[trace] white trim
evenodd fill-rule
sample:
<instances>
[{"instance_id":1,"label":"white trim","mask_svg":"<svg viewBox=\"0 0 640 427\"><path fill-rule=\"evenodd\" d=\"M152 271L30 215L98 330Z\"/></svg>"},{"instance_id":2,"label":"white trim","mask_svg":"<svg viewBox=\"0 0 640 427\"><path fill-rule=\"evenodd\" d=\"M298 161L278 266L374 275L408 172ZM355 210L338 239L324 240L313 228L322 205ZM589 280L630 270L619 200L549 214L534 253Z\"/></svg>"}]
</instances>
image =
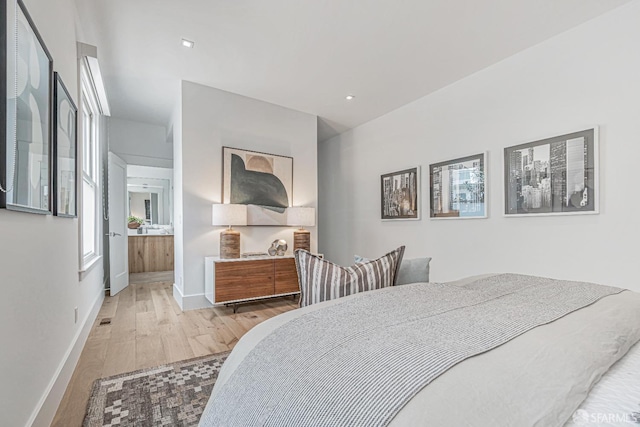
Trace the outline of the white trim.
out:
<instances>
[{"instance_id":1,"label":"white trim","mask_svg":"<svg viewBox=\"0 0 640 427\"><path fill-rule=\"evenodd\" d=\"M103 257L102 255L97 255L92 257L89 261L85 263L79 271L79 280L83 282L84 279L89 273L92 270L98 265L102 264L98 261L101 261Z\"/></svg>"},{"instance_id":2,"label":"white trim","mask_svg":"<svg viewBox=\"0 0 640 427\"><path fill-rule=\"evenodd\" d=\"M182 291L178 287L174 282L173 289L173 296L176 301L180 307L182 311L186 311L199 309L206 308L210 308L213 306L206 297L204 293L200 294L183 295Z\"/></svg>"},{"instance_id":3,"label":"white trim","mask_svg":"<svg viewBox=\"0 0 640 427\"><path fill-rule=\"evenodd\" d=\"M79 133L81 140L78 144L81 162L81 177L78 181L79 185L79 204L80 208L79 215L79 269L81 273L89 270L101 256L102 243L101 236L102 225L99 214L102 210L101 177L99 172L100 168L100 148L101 144L99 131L101 123L99 101L94 89L94 83L85 61L81 61L80 70ZM94 218L90 219L84 217L85 198L84 188L85 182L94 189ZM85 221L94 221L94 246L88 254L84 245L84 237ZM90 163L88 169L85 163L85 152L86 142L84 137L86 132L85 125L86 109L90 116L90 127L89 131L92 145Z\"/></svg>"},{"instance_id":4,"label":"white trim","mask_svg":"<svg viewBox=\"0 0 640 427\"><path fill-rule=\"evenodd\" d=\"M110 109L104 84L98 60L96 57L86 56L84 58L87 68L87 70L91 77L91 80L100 112L103 116L110 116Z\"/></svg>"},{"instance_id":5,"label":"white trim","mask_svg":"<svg viewBox=\"0 0 640 427\"><path fill-rule=\"evenodd\" d=\"M182 311L184 311L183 306L183 300L184 298L182 293L178 286L177 287L175 283L173 285L173 296L175 300L179 306Z\"/></svg>"},{"instance_id":6,"label":"white trim","mask_svg":"<svg viewBox=\"0 0 640 427\"><path fill-rule=\"evenodd\" d=\"M105 296L104 291L101 289L92 306L66 352L53 377L31 415L26 425L29 426L48 426L51 424L71 378L95 320L98 314Z\"/></svg>"}]
</instances>

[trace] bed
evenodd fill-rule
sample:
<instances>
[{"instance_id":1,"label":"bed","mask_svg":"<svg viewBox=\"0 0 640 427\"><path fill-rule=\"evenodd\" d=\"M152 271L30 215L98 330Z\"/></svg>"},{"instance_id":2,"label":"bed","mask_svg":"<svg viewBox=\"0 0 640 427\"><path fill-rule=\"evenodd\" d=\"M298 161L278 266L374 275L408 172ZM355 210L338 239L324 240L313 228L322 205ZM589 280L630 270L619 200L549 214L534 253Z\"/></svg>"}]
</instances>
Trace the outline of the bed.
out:
<instances>
[{"instance_id":1,"label":"bed","mask_svg":"<svg viewBox=\"0 0 640 427\"><path fill-rule=\"evenodd\" d=\"M639 419L640 403L640 345L635 345L640 339L640 294L624 290L600 290L582 306L550 315L549 319L540 318L541 323L506 338L504 343L480 343L488 346L453 361L425 384L414 385L415 392L390 409L383 409L415 376L401 376L409 369L391 353L384 353L386 358L371 356L381 372L394 372L379 385L373 380L363 380L370 364L354 363L352 368L339 371L352 360L367 357L386 344L375 342L366 348L372 337L357 337L360 341L348 352L343 342L336 344L337 352L323 357L321 366L311 366L309 360L318 359L328 346L320 343L323 339L330 340L337 330L318 328L318 320L330 314L335 322L349 322L353 318L336 319L343 310L364 317L388 318L411 308L409 302L390 308L386 314L371 311L373 299L392 300L399 292L430 292L427 297L435 301L441 293L445 296L433 306L446 306L461 292L475 292L493 281L508 281L509 275L483 275L443 284L421 283L377 290L320 303L282 314L255 327L240 340L222 368L209 401L200 422L200 426L269 425L388 425L392 426L439 425L501 426L626 425ZM341 360L335 373L322 372L327 361ZM554 298L544 297L536 303L541 312L554 303ZM478 338L492 333L483 324L472 325ZM518 276L530 288L530 284L549 279ZM318 335L310 337L304 325L313 321ZM521 312L526 316L527 307L511 309L510 317ZM442 340L451 340L445 347L465 340L452 340L450 331ZM258 405L261 412L249 420L247 413L254 410ZM512 293L490 300L505 303ZM362 406L369 408L356 416L348 418ZM384 413L369 419L367 412L379 411ZM484 303L472 303L473 309L481 310ZM269 341L277 338L277 345L268 348ZM299 360L288 360L297 352ZM415 372L426 370L418 365ZM310 387L309 392L295 392ZM477 343L459 345L465 348ZM392 336L405 335L396 331ZM406 360L420 359L415 355ZM442 291L431 290L440 286Z\"/></svg>"}]
</instances>

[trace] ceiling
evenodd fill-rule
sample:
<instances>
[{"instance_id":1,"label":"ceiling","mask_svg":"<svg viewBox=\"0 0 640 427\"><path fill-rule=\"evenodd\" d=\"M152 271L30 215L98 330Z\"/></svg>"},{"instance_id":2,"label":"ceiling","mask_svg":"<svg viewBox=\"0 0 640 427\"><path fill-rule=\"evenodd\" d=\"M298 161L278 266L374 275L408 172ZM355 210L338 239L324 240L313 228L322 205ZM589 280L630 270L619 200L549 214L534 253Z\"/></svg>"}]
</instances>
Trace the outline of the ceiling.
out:
<instances>
[{"instance_id":1,"label":"ceiling","mask_svg":"<svg viewBox=\"0 0 640 427\"><path fill-rule=\"evenodd\" d=\"M84 26L91 25L97 39L99 56L113 116L167 126L179 96L179 80L187 80L318 115L320 141L371 120L627 2L629 0L359 0L135 0L76 1ZM191 50L181 46L181 38L193 40L196 46ZM355 94L355 99L346 101L346 94Z\"/></svg>"}]
</instances>

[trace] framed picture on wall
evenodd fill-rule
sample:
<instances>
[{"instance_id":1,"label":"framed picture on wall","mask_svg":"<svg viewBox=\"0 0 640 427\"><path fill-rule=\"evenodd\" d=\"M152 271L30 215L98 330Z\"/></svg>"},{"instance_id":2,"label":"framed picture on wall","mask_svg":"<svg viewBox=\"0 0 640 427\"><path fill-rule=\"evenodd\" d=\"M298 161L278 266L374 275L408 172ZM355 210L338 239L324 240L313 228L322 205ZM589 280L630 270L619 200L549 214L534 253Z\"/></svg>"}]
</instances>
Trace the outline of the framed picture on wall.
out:
<instances>
[{"instance_id":1,"label":"framed picture on wall","mask_svg":"<svg viewBox=\"0 0 640 427\"><path fill-rule=\"evenodd\" d=\"M293 158L291 157L228 147L223 147L223 203L240 204L248 205L247 210L247 225L267 225L282 226L286 225L286 210L293 203Z\"/></svg>"},{"instance_id":2,"label":"framed picture on wall","mask_svg":"<svg viewBox=\"0 0 640 427\"><path fill-rule=\"evenodd\" d=\"M54 73L54 106L53 113L55 121L53 132L54 161L53 165L54 175L54 214L63 217L77 217L77 211L77 108L58 73Z\"/></svg>"},{"instance_id":3,"label":"framed picture on wall","mask_svg":"<svg viewBox=\"0 0 640 427\"><path fill-rule=\"evenodd\" d=\"M413 168L381 175L381 220L416 220L420 219L420 167Z\"/></svg>"},{"instance_id":4,"label":"framed picture on wall","mask_svg":"<svg viewBox=\"0 0 640 427\"><path fill-rule=\"evenodd\" d=\"M487 180L486 175L487 158L486 153L472 155L429 165L430 185L430 218L487 218Z\"/></svg>"},{"instance_id":5,"label":"framed picture on wall","mask_svg":"<svg viewBox=\"0 0 640 427\"><path fill-rule=\"evenodd\" d=\"M52 100L53 60L31 17L22 1L12 2L2 0L2 21L0 28L4 45L0 50L0 94L5 94L0 111L3 117L0 121L0 207L9 209L42 214L50 214L52 210L52 155L51 114Z\"/></svg>"},{"instance_id":6,"label":"framed picture on wall","mask_svg":"<svg viewBox=\"0 0 640 427\"><path fill-rule=\"evenodd\" d=\"M599 185L598 168L598 127L509 147L504 149L505 209L505 216L553 215L574 214L598 214Z\"/></svg>"}]
</instances>

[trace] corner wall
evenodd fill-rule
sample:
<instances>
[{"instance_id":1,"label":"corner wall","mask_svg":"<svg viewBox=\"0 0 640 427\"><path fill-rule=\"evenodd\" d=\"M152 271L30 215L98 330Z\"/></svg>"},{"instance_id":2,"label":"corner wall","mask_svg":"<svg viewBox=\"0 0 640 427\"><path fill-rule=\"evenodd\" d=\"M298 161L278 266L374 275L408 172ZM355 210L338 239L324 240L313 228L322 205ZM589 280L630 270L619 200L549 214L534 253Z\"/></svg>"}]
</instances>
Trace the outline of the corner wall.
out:
<instances>
[{"instance_id":1,"label":"corner wall","mask_svg":"<svg viewBox=\"0 0 640 427\"><path fill-rule=\"evenodd\" d=\"M222 147L227 146L294 157L293 206L317 206L317 120L315 116L220 90L184 81L182 87L181 136L177 136L178 130L174 123L174 145L181 155L174 155L175 171L175 203L182 205L175 208L176 228L175 238L176 254L176 284L173 294L185 310L209 306L204 296L204 257L219 255L219 235L222 228L211 226L211 204L222 202ZM241 252L266 251L274 239L285 239L292 248L294 228L249 226L237 228L241 235ZM309 227L313 252L317 249L317 227Z\"/></svg>"},{"instance_id":2,"label":"corner wall","mask_svg":"<svg viewBox=\"0 0 640 427\"><path fill-rule=\"evenodd\" d=\"M110 118L109 123L109 130L110 150L122 158L127 164L156 167L173 168L173 148L171 140L167 134L167 129L163 126L115 118Z\"/></svg>"},{"instance_id":3,"label":"corner wall","mask_svg":"<svg viewBox=\"0 0 640 427\"><path fill-rule=\"evenodd\" d=\"M640 115L640 60L637 43L640 38L640 1L635 1L514 56L434 93L319 145L319 202L320 250L330 259L342 264L352 264L354 252L372 258L403 244L407 246L405 257L432 256L431 280L444 281L487 272L514 272L605 283L640 290L637 278L637 243L640 238L637 216L640 206L635 188L640 150L638 119ZM503 217L503 148L522 143L600 125L600 215L509 218ZM429 164L488 150L489 219L467 220L429 220ZM417 166L422 168L422 220L381 222L380 217L380 174Z\"/></svg>"},{"instance_id":4,"label":"corner wall","mask_svg":"<svg viewBox=\"0 0 640 427\"><path fill-rule=\"evenodd\" d=\"M98 264L80 280L78 272L79 264L78 219L73 219L0 210L0 283L2 290L0 305L0 422L4 426L49 426L72 373L87 335L104 296L102 263ZM54 69L59 72L73 99L78 105L77 40L90 42L80 30L74 0L25 0L25 4L54 59ZM78 307L78 322L74 322L74 307Z\"/></svg>"}]
</instances>

